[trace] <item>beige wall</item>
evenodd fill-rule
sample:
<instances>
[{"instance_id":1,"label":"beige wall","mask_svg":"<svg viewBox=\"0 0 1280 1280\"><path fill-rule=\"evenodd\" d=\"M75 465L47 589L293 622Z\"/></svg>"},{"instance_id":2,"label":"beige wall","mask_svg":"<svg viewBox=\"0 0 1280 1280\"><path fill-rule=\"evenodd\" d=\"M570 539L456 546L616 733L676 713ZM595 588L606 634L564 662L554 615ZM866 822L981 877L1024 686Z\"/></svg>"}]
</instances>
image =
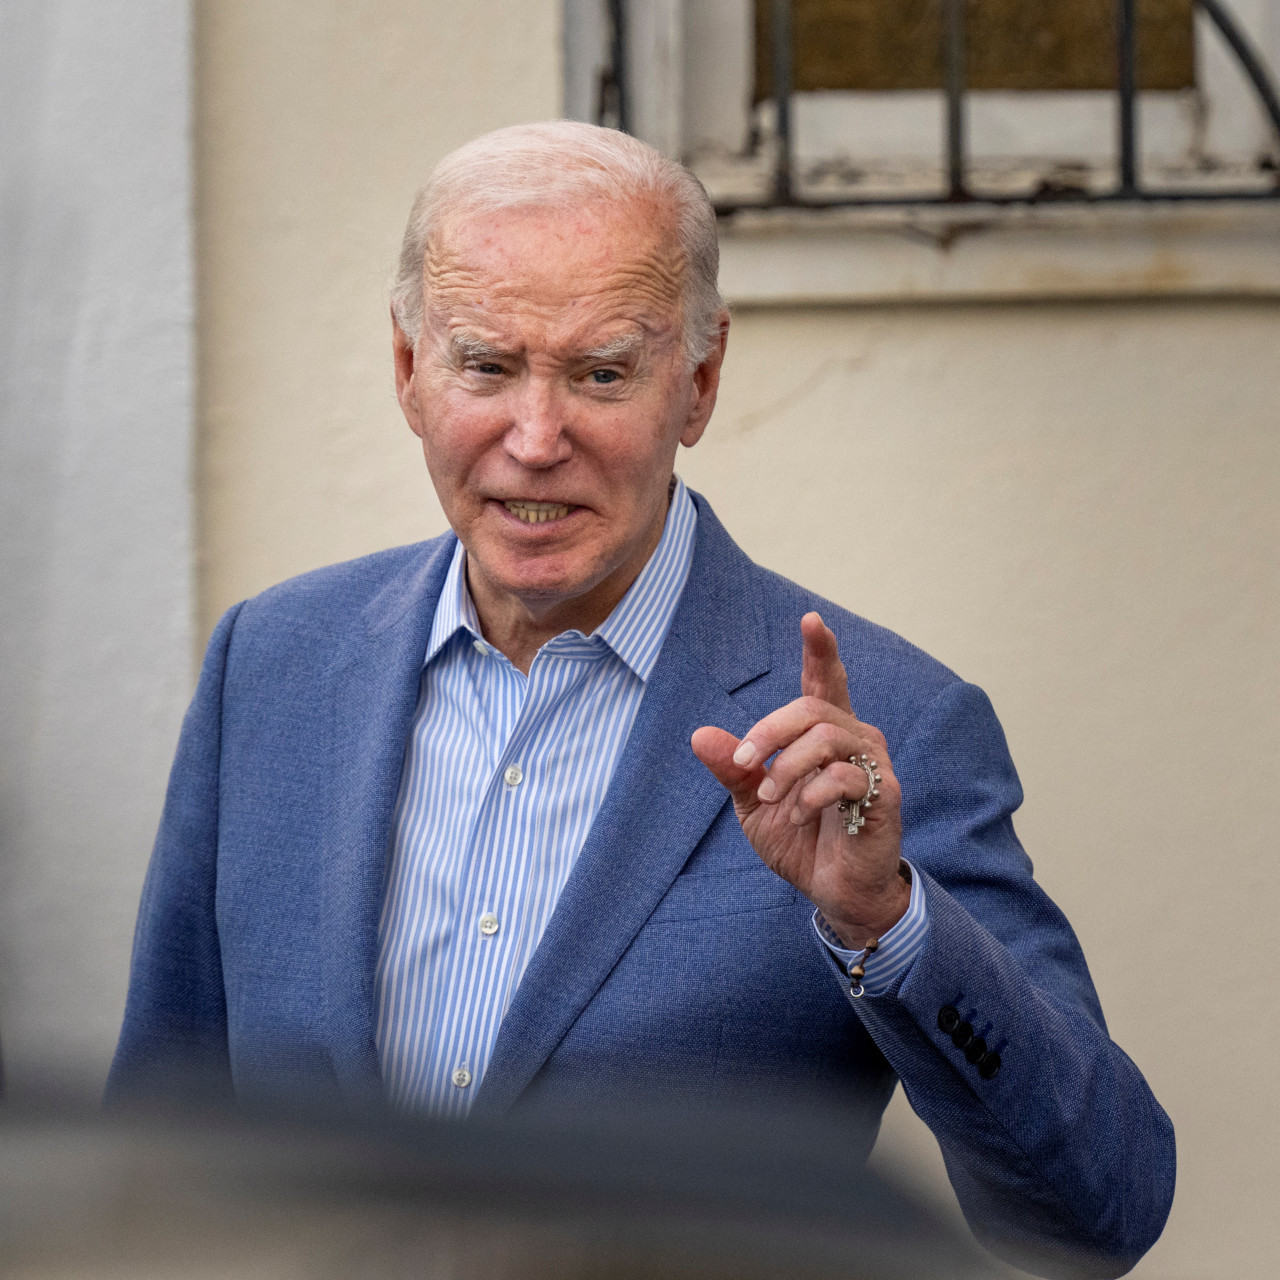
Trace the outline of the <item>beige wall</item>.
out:
<instances>
[{"instance_id":1,"label":"beige wall","mask_svg":"<svg viewBox=\"0 0 1280 1280\"><path fill-rule=\"evenodd\" d=\"M201 625L205 635L228 604L302 569L441 531L444 519L421 482L415 447L391 392L386 286L413 192L439 157L472 135L500 125L556 115L560 99L558 0L465 0L205 0L197 6L197 228L199 279Z\"/></svg>"},{"instance_id":2,"label":"beige wall","mask_svg":"<svg viewBox=\"0 0 1280 1280\"><path fill-rule=\"evenodd\" d=\"M742 312L735 321L723 396L707 438L681 462L684 477L710 496L723 520L756 559L901 632L989 691L1005 726L1028 798L1017 825L1040 879L1078 928L1115 1038L1139 1064L1178 1127L1179 1190L1168 1232L1136 1274L1147 1277L1260 1277L1274 1275L1280 1179L1279 1031L1271 982L1280 878L1274 853L1280 764L1280 473L1280 305L1128 305ZM942 1167L899 1100L886 1132L937 1178Z\"/></svg>"},{"instance_id":3,"label":"beige wall","mask_svg":"<svg viewBox=\"0 0 1280 1280\"><path fill-rule=\"evenodd\" d=\"M900 631L991 691L1029 792L1019 827L1043 880L1082 934L1115 1036L1142 1066L1179 1128L1180 1186L1170 1228L1138 1275L1163 1280L1271 1275L1280 1189L1277 1021L1267 927L1280 904L1274 845L1280 753L1280 586L1276 550L1280 543L1280 304L1208 302L741 311L735 319L722 402L707 439L680 464L755 558ZM293 572L441 530L443 520L391 393L384 287L412 189L438 155L483 128L556 113L560 94L556 3L445 3L207 0L199 7L199 149L202 630L226 605ZM885 1131L926 1170L939 1167L899 1104Z\"/></svg>"}]
</instances>

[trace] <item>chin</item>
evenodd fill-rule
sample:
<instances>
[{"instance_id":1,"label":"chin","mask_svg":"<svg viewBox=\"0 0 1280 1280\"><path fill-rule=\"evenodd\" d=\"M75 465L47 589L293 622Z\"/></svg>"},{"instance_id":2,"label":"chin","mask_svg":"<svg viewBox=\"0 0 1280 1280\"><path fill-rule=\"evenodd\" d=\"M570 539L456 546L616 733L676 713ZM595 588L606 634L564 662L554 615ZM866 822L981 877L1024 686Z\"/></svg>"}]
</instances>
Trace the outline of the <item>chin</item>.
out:
<instances>
[{"instance_id":1,"label":"chin","mask_svg":"<svg viewBox=\"0 0 1280 1280\"><path fill-rule=\"evenodd\" d=\"M499 583L503 590L531 605L543 603L549 607L586 595L596 584L596 580L592 575L578 574L555 575L531 573L520 574L514 573Z\"/></svg>"},{"instance_id":2,"label":"chin","mask_svg":"<svg viewBox=\"0 0 1280 1280\"><path fill-rule=\"evenodd\" d=\"M548 607L586 595L608 577L622 557L618 547L600 545L599 539L582 535L588 530L579 530L571 537L557 539L551 525L535 526L532 539L519 529L513 538L508 528L476 528L469 551L476 565L492 588L521 600L532 607L542 602Z\"/></svg>"},{"instance_id":3,"label":"chin","mask_svg":"<svg viewBox=\"0 0 1280 1280\"><path fill-rule=\"evenodd\" d=\"M505 554L485 555L483 550L476 558L485 577L498 590L528 601L545 600L549 603L572 599L589 591L598 580L594 565L567 563L564 556L514 556Z\"/></svg>"}]
</instances>

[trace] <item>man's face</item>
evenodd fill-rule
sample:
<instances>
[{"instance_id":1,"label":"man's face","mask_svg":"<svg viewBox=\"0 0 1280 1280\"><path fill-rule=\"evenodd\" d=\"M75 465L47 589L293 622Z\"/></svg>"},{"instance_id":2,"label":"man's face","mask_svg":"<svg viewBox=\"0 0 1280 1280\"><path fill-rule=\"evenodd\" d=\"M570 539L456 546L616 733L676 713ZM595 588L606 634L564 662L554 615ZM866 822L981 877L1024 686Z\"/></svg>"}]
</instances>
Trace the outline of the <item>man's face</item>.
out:
<instances>
[{"instance_id":1,"label":"man's face","mask_svg":"<svg viewBox=\"0 0 1280 1280\"><path fill-rule=\"evenodd\" d=\"M724 340L698 370L689 370L680 326L684 263L670 229L651 204L592 203L570 211L524 208L459 218L431 241L426 256L423 325L415 347L396 329L397 390L407 420L422 441L428 469L450 523L466 548L473 592L489 600L513 599L535 618L576 602L590 614L592 600L612 605L642 568L661 535L676 447L697 443L714 404Z\"/></svg>"}]
</instances>

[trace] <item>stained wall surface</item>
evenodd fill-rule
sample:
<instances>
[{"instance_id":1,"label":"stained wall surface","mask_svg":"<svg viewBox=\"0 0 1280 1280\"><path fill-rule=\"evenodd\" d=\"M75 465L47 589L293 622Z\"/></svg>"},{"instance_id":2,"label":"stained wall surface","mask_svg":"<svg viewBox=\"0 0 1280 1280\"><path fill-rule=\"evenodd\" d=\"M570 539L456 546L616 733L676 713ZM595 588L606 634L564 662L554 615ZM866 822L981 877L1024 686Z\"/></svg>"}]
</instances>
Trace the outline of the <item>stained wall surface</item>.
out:
<instances>
[{"instance_id":1,"label":"stained wall surface","mask_svg":"<svg viewBox=\"0 0 1280 1280\"><path fill-rule=\"evenodd\" d=\"M1280 1044L1271 1010L1269 925L1280 903L1273 838L1280 757L1280 586L1275 549L1280 543L1280 308L1269 302L1035 303L741 310L735 320L721 406L705 440L679 463L753 557L902 632L991 692L1028 789L1019 827L1043 881L1079 929L1116 1038L1144 1068L1179 1129L1180 1188L1168 1233L1136 1274L1154 1280L1270 1275L1280 1186L1274 1065ZM486 127L556 114L560 92L558 4L483 0L460 11L443 3L207 0L198 8L200 355L200 624L204 635L225 606L294 572L441 530L444 521L392 396L384 286L413 188L438 155ZM934 1177L939 1164L899 1101L885 1133Z\"/></svg>"}]
</instances>

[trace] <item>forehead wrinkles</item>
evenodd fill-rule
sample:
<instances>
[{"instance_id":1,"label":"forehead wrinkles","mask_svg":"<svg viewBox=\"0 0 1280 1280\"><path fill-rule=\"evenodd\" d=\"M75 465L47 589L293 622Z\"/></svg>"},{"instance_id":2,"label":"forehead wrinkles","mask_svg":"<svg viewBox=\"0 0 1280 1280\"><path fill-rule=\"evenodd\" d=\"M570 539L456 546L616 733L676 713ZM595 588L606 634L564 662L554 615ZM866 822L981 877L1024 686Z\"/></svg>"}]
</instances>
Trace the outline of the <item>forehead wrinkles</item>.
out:
<instances>
[{"instance_id":1,"label":"forehead wrinkles","mask_svg":"<svg viewBox=\"0 0 1280 1280\"><path fill-rule=\"evenodd\" d=\"M424 257L424 293L427 306L440 317L459 309L468 312L500 312L512 309L541 313L547 321L558 317L586 320L585 312L600 311L600 318L641 319L637 310L665 328L674 311L680 316L688 264L678 240L670 230L646 236L630 231L640 219L627 217L628 209L611 206L601 215L563 215L544 222L533 237L519 236L523 252L507 252L500 227L478 244L450 232L455 227L445 226L429 239Z\"/></svg>"}]
</instances>

